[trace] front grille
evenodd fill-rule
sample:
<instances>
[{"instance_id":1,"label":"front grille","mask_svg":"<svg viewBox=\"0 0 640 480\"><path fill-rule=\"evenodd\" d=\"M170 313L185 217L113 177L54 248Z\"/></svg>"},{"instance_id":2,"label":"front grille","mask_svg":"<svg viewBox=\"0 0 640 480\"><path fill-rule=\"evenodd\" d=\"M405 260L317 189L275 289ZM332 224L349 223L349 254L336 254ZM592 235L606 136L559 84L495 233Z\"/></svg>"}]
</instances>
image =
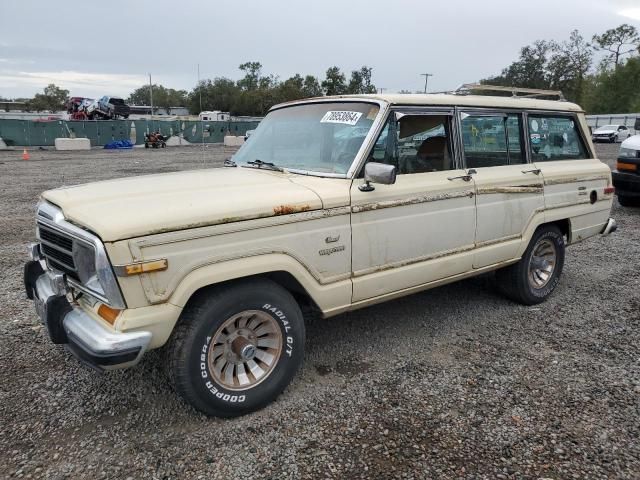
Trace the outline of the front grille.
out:
<instances>
[{"instance_id":1,"label":"front grille","mask_svg":"<svg viewBox=\"0 0 640 480\"><path fill-rule=\"evenodd\" d=\"M50 266L54 268L70 275L76 278L76 266L73 257L73 239L63 233L53 229L41 223L38 223L39 236L41 241L41 252L45 257Z\"/></svg>"},{"instance_id":2,"label":"front grille","mask_svg":"<svg viewBox=\"0 0 640 480\"><path fill-rule=\"evenodd\" d=\"M72 250L73 242L71 238L66 237L56 232L40 227L40 235L41 239L62 248L70 253Z\"/></svg>"}]
</instances>

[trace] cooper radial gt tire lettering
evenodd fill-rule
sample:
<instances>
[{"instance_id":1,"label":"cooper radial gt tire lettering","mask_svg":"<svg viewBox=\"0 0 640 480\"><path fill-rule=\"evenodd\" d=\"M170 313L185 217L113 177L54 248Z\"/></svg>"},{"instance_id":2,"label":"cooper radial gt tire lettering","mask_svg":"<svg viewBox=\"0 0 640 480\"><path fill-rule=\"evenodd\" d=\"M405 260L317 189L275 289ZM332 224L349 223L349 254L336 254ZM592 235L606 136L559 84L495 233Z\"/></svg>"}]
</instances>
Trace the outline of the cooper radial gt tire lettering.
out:
<instances>
[{"instance_id":1,"label":"cooper radial gt tire lettering","mask_svg":"<svg viewBox=\"0 0 640 480\"><path fill-rule=\"evenodd\" d=\"M543 302L555 289L559 281L563 268L565 256L565 243L563 235L559 228L554 225L542 225L535 232L522 258L518 263L496 271L496 277L500 290L509 298L517 302L527 305L533 305Z\"/></svg>"},{"instance_id":2,"label":"cooper radial gt tire lettering","mask_svg":"<svg viewBox=\"0 0 640 480\"><path fill-rule=\"evenodd\" d=\"M271 280L265 279L252 279L200 291L185 308L167 348L167 363L169 377L178 393L196 409L208 415L223 417L239 416L264 407L276 398L290 382L301 365L304 353L305 331L301 310L290 293Z\"/></svg>"}]
</instances>

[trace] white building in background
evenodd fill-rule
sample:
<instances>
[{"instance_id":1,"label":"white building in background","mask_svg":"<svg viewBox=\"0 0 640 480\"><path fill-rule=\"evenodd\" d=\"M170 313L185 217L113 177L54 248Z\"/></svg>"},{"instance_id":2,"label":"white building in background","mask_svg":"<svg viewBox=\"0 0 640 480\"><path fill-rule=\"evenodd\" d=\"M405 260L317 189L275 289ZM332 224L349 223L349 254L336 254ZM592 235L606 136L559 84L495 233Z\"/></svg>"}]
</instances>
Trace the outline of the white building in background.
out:
<instances>
[{"instance_id":1,"label":"white building in background","mask_svg":"<svg viewBox=\"0 0 640 480\"><path fill-rule=\"evenodd\" d=\"M231 117L229 112L215 111L204 111L199 114L199 120L204 121L230 121Z\"/></svg>"}]
</instances>

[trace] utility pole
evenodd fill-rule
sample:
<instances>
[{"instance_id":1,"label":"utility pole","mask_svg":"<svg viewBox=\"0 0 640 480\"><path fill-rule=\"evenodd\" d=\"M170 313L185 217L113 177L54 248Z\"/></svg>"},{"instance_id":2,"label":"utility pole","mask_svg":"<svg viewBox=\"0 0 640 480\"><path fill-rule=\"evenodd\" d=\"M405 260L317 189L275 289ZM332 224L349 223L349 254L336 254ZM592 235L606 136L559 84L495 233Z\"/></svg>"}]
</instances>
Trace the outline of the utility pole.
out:
<instances>
[{"instance_id":1,"label":"utility pole","mask_svg":"<svg viewBox=\"0 0 640 480\"><path fill-rule=\"evenodd\" d=\"M383 87L379 88L379 93L382 94L383 94L384 90L386 90L386 88L381 88Z\"/></svg>"},{"instance_id":2,"label":"utility pole","mask_svg":"<svg viewBox=\"0 0 640 480\"><path fill-rule=\"evenodd\" d=\"M425 82L424 93L426 94L427 92L428 78L435 75L428 73L424 73L420 75L423 76L425 76Z\"/></svg>"},{"instance_id":3,"label":"utility pole","mask_svg":"<svg viewBox=\"0 0 640 480\"><path fill-rule=\"evenodd\" d=\"M150 95L151 117L153 120L153 105L152 86L152 82L151 75L149 72L149 79Z\"/></svg>"},{"instance_id":4,"label":"utility pole","mask_svg":"<svg viewBox=\"0 0 640 480\"><path fill-rule=\"evenodd\" d=\"M200 75L199 62L197 65L197 82L199 94L200 113L201 111L202 113L202 87L200 84Z\"/></svg>"}]
</instances>

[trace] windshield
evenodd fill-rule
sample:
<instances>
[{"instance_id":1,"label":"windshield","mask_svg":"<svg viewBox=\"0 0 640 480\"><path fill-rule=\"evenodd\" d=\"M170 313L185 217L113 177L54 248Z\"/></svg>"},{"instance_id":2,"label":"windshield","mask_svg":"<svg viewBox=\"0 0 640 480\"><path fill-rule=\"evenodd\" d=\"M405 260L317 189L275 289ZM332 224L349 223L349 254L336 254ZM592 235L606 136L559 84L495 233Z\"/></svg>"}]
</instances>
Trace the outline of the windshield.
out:
<instances>
[{"instance_id":1,"label":"windshield","mask_svg":"<svg viewBox=\"0 0 640 480\"><path fill-rule=\"evenodd\" d=\"M284 108L271 112L264 118L250 138L234 156L233 160L241 166L258 160L288 169L324 173L346 174L372 125L379 111L378 105L361 102L337 102L298 105Z\"/></svg>"},{"instance_id":2,"label":"windshield","mask_svg":"<svg viewBox=\"0 0 640 480\"><path fill-rule=\"evenodd\" d=\"M619 127L616 125L608 125L600 127L599 126L598 130L615 130Z\"/></svg>"}]
</instances>

